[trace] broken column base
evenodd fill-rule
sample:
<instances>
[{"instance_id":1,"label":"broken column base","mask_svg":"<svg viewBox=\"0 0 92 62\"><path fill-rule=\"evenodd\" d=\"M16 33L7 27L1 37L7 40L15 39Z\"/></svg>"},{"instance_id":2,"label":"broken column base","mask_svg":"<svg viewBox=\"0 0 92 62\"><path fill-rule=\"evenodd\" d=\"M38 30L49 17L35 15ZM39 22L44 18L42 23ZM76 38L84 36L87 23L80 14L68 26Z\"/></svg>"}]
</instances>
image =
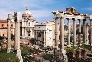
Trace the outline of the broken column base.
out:
<instances>
[{"instance_id":1,"label":"broken column base","mask_svg":"<svg viewBox=\"0 0 92 62\"><path fill-rule=\"evenodd\" d=\"M72 45L76 47L78 45Z\"/></svg>"},{"instance_id":2,"label":"broken column base","mask_svg":"<svg viewBox=\"0 0 92 62\"><path fill-rule=\"evenodd\" d=\"M23 62L23 59L21 55L21 50L19 49L17 49L17 54L16 54L18 58L20 61L21 62Z\"/></svg>"},{"instance_id":3,"label":"broken column base","mask_svg":"<svg viewBox=\"0 0 92 62\"><path fill-rule=\"evenodd\" d=\"M68 62L68 57L67 59L66 51L63 49L61 49L61 51L63 58L64 62Z\"/></svg>"},{"instance_id":4,"label":"broken column base","mask_svg":"<svg viewBox=\"0 0 92 62\"><path fill-rule=\"evenodd\" d=\"M71 47L71 45L67 45L67 47Z\"/></svg>"},{"instance_id":5,"label":"broken column base","mask_svg":"<svg viewBox=\"0 0 92 62\"><path fill-rule=\"evenodd\" d=\"M10 53L11 52L11 48L8 48L7 51L7 53Z\"/></svg>"},{"instance_id":6,"label":"broken column base","mask_svg":"<svg viewBox=\"0 0 92 62\"><path fill-rule=\"evenodd\" d=\"M86 40L86 45L90 45L88 40L87 42Z\"/></svg>"}]
</instances>

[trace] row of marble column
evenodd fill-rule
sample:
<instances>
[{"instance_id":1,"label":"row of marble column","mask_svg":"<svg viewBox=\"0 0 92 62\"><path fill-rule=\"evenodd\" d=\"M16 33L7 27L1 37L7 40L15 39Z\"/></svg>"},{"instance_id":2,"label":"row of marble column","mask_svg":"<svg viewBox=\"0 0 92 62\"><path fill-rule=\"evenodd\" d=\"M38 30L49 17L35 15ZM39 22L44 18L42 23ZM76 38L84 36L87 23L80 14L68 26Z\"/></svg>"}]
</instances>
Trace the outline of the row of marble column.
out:
<instances>
[{"instance_id":1,"label":"row of marble column","mask_svg":"<svg viewBox=\"0 0 92 62\"><path fill-rule=\"evenodd\" d=\"M91 45L92 47L92 19L88 19L90 20L90 25L89 29L90 33L89 31L90 36L89 43L88 40L88 26L86 26L86 19L81 19L71 18L73 19L66 18L68 21L68 45L70 45L70 20L73 20L73 45L76 46L76 20L79 20L79 28L78 41L78 45L80 45L81 43L81 25L82 25L81 21L83 21L83 43L82 44L87 44L87 43ZM64 17L61 17L60 20L60 48L63 49L64 49ZM55 20L55 47L58 48L58 39L59 41L58 36L59 38L58 34L58 28L57 30L58 19L60 18L56 17Z\"/></svg>"}]
</instances>

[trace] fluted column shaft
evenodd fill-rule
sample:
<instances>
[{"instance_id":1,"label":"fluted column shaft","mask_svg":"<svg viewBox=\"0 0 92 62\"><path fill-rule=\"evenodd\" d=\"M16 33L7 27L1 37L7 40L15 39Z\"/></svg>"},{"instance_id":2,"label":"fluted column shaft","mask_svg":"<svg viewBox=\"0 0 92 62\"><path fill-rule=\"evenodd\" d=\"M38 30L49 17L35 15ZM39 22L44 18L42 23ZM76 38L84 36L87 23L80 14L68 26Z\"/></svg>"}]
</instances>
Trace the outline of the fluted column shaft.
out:
<instances>
[{"instance_id":1,"label":"fluted column shaft","mask_svg":"<svg viewBox=\"0 0 92 62\"><path fill-rule=\"evenodd\" d=\"M18 27L17 22L15 22L15 49L17 49L17 44L18 46L17 41L18 41L17 34L18 34L17 31L18 30L17 25Z\"/></svg>"},{"instance_id":2,"label":"fluted column shaft","mask_svg":"<svg viewBox=\"0 0 92 62\"><path fill-rule=\"evenodd\" d=\"M64 18L62 16L60 19L60 49L63 50L64 50Z\"/></svg>"},{"instance_id":3,"label":"fluted column shaft","mask_svg":"<svg viewBox=\"0 0 92 62\"><path fill-rule=\"evenodd\" d=\"M86 43L89 44L88 35L88 25L87 23L86 30Z\"/></svg>"},{"instance_id":4,"label":"fluted column shaft","mask_svg":"<svg viewBox=\"0 0 92 62\"><path fill-rule=\"evenodd\" d=\"M92 19L90 19L90 44L92 47Z\"/></svg>"},{"instance_id":5,"label":"fluted column shaft","mask_svg":"<svg viewBox=\"0 0 92 62\"><path fill-rule=\"evenodd\" d=\"M18 38L17 36L18 40L18 49L20 49L20 22L18 18L17 22L18 20L17 25L18 25L17 28L18 29L17 32L18 30L17 34Z\"/></svg>"},{"instance_id":6,"label":"fluted column shaft","mask_svg":"<svg viewBox=\"0 0 92 62\"><path fill-rule=\"evenodd\" d=\"M86 19L83 19L83 44L87 43L86 42Z\"/></svg>"},{"instance_id":7,"label":"fluted column shaft","mask_svg":"<svg viewBox=\"0 0 92 62\"><path fill-rule=\"evenodd\" d=\"M78 42L79 46L81 42L81 20L79 18L79 34L78 38L79 36Z\"/></svg>"},{"instance_id":8,"label":"fluted column shaft","mask_svg":"<svg viewBox=\"0 0 92 62\"><path fill-rule=\"evenodd\" d=\"M34 39L36 39L36 30L34 30Z\"/></svg>"},{"instance_id":9,"label":"fluted column shaft","mask_svg":"<svg viewBox=\"0 0 92 62\"><path fill-rule=\"evenodd\" d=\"M35 37L36 35L35 39L37 40L37 31L35 31Z\"/></svg>"},{"instance_id":10,"label":"fluted column shaft","mask_svg":"<svg viewBox=\"0 0 92 62\"><path fill-rule=\"evenodd\" d=\"M17 54L16 54L20 61L21 62L23 62L22 56L21 56L20 43L20 26L19 15L16 11L14 14L15 20L14 20L16 24L15 28L17 29L16 32L17 33L15 37L16 37L16 42L17 46L16 50L17 48Z\"/></svg>"},{"instance_id":11,"label":"fluted column shaft","mask_svg":"<svg viewBox=\"0 0 92 62\"><path fill-rule=\"evenodd\" d=\"M9 18L13 15L9 14L8 15L7 24L8 28L7 33L8 37L7 35L8 39L8 46L7 53L10 53L11 49L11 32L10 28L11 24L10 25L11 18Z\"/></svg>"},{"instance_id":12,"label":"fluted column shaft","mask_svg":"<svg viewBox=\"0 0 92 62\"><path fill-rule=\"evenodd\" d=\"M67 18L68 22L68 45L70 45L70 20L71 19Z\"/></svg>"},{"instance_id":13,"label":"fluted column shaft","mask_svg":"<svg viewBox=\"0 0 92 62\"><path fill-rule=\"evenodd\" d=\"M44 30L44 46L46 46L46 32Z\"/></svg>"},{"instance_id":14,"label":"fluted column shaft","mask_svg":"<svg viewBox=\"0 0 92 62\"><path fill-rule=\"evenodd\" d=\"M71 19L73 20L73 45L76 45L76 22L75 18Z\"/></svg>"},{"instance_id":15,"label":"fluted column shaft","mask_svg":"<svg viewBox=\"0 0 92 62\"><path fill-rule=\"evenodd\" d=\"M58 33L58 18L55 18L55 48L59 49L58 48L58 39L59 41L58 36L59 38Z\"/></svg>"}]
</instances>

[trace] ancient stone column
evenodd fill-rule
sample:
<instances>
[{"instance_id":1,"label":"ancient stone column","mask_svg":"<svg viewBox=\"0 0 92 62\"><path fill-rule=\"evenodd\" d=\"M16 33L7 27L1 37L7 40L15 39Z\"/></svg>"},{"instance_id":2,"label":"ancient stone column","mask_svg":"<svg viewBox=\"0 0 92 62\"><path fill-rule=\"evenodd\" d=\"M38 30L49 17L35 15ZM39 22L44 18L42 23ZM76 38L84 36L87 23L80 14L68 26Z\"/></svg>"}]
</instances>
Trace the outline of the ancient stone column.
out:
<instances>
[{"instance_id":1,"label":"ancient stone column","mask_svg":"<svg viewBox=\"0 0 92 62\"><path fill-rule=\"evenodd\" d=\"M46 46L46 32L44 30L44 46Z\"/></svg>"},{"instance_id":2,"label":"ancient stone column","mask_svg":"<svg viewBox=\"0 0 92 62\"><path fill-rule=\"evenodd\" d=\"M14 28L17 28L17 32L16 30L17 33L15 37L17 37L17 40L16 38L17 41L16 40L17 47L17 54L16 54L20 61L21 62L23 62L22 56L21 56L20 43L20 26L19 15L16 11L14 14L15 20L14 20L17 26Z\"/></svg>"},{"instance_id":3,"label":"ancient stone column","mask_svg":"<svg viewBox=\"0 0 92 62\"><path fill-rule=\"evenodd\" d=\"M73 45L76 46L76 19L75 18L71 19L73 20Z\"/></svg>"},{"instance_id":4,"label":"ancient stone column","mask_svg":"<svg viewBox=\"0 0 92 62\"><path fill-rule=\"evenodd\" d=\"M64 17L61 17L60 20L60 50L62 55L60 56L64 58L62 59L65 59L65 62L67 62L67 58L66 51L64 49Z\"/></svg>"},{"instance_id":5,"label":"ancient stone column","mask_svg":"<svg viewBox=\"0 0 92 62\"><path fill-rule=\"evenodd\" d=\"M22 28L22 37L24 37L24 28Z\"/></svg>"},{"instance_id":6,"label":"ancient stone column","mask_svg":"<svg viewBox=\"0 0 92 62\"><path fill-rule=\"evenodd\" d=\"M22 36L26 36L25 35L26 30L24 26L24 35Z\"/></svg>"},{"instance_id":7,"label":"ancient stone column","mask_svg":"<svg viewBox=\"0 0 92 62\"><path fill-rule=\"evenodd\" d=\"M36 38L37 35L37 31L35 29L35 40L37 37Z\"/></svg>"},{"instance_id":8,"label":"ancient stone column","mask_svg":"<svg viewBox=\"0 0 92 62\"><path fill-rule=\"evenodd\" d=\"M90 34L89 32L90 36L89 35L90 38L90 46L92 46L92 19L90 19Z\"/></svg>"},{"instance_id":9,"label":"ancient stone column","mask_svg":"<svg viewBox=\"0 0 92 62\"><path fill-rule=\"evenodd\" d=\"M55 18L55 48L59 49L58 48L58 43L59 39L58 32L59 28L58 30L58 18Z\"/></svg>"},{"instance_id":10,"label":"ancient stone column","mask_svg":"<svg viewBox=\"0 0 92 62\"><path fill-rule=\"evenodd\" d=\"M86 19L83 19L83 44L87 43L86 42Z\"/></svg>"},{"instance_id":11,"label":"ancient stone column","mask_svg":"<svg viewBox=\"0 0 92 62\"><path fill-rule=\"evenodd\" d=\"M34 30L34 39L36 39L36 30Z\"/></svg>"},{"instance_id":12,"label":"ancient stone column","mask_svg":"<svg viewBox=\"0 0 92 62\"><path fill-rule=\"evenodd\" d=\"M67 18L68 22L68 43L67 43L69 47L70 45L70 20L71 19Z\"/></svg>"},{"instance_id":13,"label":"ancient stone column","mask_svg":"<svg viewBox=\"0 0 92 62\"><path fill-rule=\"evenodd\" d=\"M86 29L86 44L89 45L88 34L88 27L89 27L87 22Z\"/></svg>"},{"instance_id":14,"label":"ancient stone column","mask_svg":"<svg viewBox=\"0 0 92 62\"><path fill-rule=\"evenodd\" d=\"M77 19L79 20L79 31L78 40L78 44L80 47L81 41L81 19Z\"/></svg>"},{"instance_id":15,"label":"ancient stone column","mask_svg":"<svg viewBox=\"0 0 92 62\"><path fill-rule=\"evenodd\" d=\"M15 22L15 44L14 42L15 46L15 50L17 50L17 44L18 46L17 41L18 41L17 34L18 34L17 31L18 30L17 25L18 27L17 22Z\"/></svg>"},{"instance_id":16,"label":"ancient stone column","mask_svg":"<svg viewBox=\"0 0 92 62\"><path fill-rule=\"evenodd\" d=\"M60 49L63 50L64 50L64 18L62 16L60 19Z\"/></svg>"},{"instance_id":17,"label":"ancient stone column","mask_svg":"<svg viewBox=\"0 0 92 62\"><path fill-rule=\"evenodd\" d=\"M43 36L41 35L43 35L42 31L40 31L41 37L40 36L40 41L43 41Z\"/></svg>"},{"instance_id":18,"label":"ancient stone column","mask_svg":"<svg viewBox=\"0 0 92 62\"><path fill-rule=\"evenodd\" d=\"M8 28L7 33L8 37L7 35L8 39L8 46L7 53L10 53L11 49L11 33L10 28L11 24L10 23L12 18L12 14L8 14L7 24Z\"/></svg>"},{"instance_id":19,"label":"ancient stone column","mask_svg":"<svg viewBox=\"0 0 92 62\"><path fill-rule=\"evenodd\" d=\"M27 31L26 33L27 30L25 26L24 32L24 36L27 37Z\"/></svg>"}]
</instances>

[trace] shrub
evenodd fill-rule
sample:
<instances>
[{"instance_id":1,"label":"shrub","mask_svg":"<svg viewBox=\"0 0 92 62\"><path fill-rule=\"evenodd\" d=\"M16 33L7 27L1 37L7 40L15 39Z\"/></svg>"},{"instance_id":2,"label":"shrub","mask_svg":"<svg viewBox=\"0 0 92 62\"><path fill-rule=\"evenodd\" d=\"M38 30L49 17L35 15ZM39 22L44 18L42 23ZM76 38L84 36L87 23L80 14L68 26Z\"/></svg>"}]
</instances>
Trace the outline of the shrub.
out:
<instances>
[{"instance_id":1,"label":"shrub","mask_svg":"<svg viewBox=\"0 0 92 62\"><path fill-rule=\"evenodd\" d=\"M50 60L48 59L54 56L51 54L45 54L44 56L43 54L43 58L46 60Z\"/></svg>"}]
</instances>

